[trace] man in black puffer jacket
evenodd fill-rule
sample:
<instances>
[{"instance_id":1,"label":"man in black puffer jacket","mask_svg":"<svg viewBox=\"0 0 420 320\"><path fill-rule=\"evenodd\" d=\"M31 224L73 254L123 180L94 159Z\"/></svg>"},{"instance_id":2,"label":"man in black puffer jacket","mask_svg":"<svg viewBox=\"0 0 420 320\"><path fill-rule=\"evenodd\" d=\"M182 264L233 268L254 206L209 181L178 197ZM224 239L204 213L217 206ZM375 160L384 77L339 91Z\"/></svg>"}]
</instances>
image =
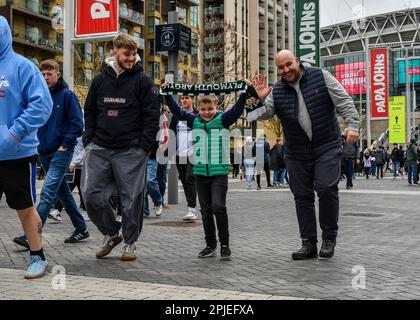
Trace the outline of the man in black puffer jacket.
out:
<instances>
[{"instance_id":1,"label":"man in black puffer jacket","mask_svg":"<svg viewBox=\"0 0 420 320\"><path fill-rule=\"evenodd\" d=\"M276 64L282 79L275 84L274 89L268 86L264 77L259 77L252 83L260 98L264 103L263 107L255 110L257 119L264 120L276 114L283 126L286 141L285 148L287 169L289 173L291 191L294 195L303 248L292 254L292 258L297 260L314 258L318 256L317 247L317 229L314 190L319 196L319 217L323 241L319 256L323 258L331 258L334 253L338 228L339 205L338 186L340 175L341 153L340 129L336 115L336 111L342 115L348 127L346 142L352 143L358 140L359 116L352 100L340 83L328 72L318 68L304 67L293 53L287 50L283 50L276 56ZM247 121L255 120L250 113Z\"/></svg>"},{"instance_id":2,"label":"man in black puffer jacket","mask_svg":"<svg viewBox=\"0 0 420 320\"><path fill-rule=\"evenodd\" d=\"M159 129L159 100L153 83L149 77L144 74L137 52L137 45L134 39L129 35L121 34L114 39L113 57L108 59L106 68L92 82L85 105L85 131L84 135L85 155L85 162L82 177L82 190L88 215L92 221L105 237L102 247L96 253L96 258L101 258L109 254L114 247L124 240L124 247L121 260L128 261L136 259L135 250L135 244L142 230L146 179L147 158ZM122 222L117 221L114 210L109 200L117 190L122 212ZM122 225L122 235L119 234Z\"/></svg>"}]
</instances>

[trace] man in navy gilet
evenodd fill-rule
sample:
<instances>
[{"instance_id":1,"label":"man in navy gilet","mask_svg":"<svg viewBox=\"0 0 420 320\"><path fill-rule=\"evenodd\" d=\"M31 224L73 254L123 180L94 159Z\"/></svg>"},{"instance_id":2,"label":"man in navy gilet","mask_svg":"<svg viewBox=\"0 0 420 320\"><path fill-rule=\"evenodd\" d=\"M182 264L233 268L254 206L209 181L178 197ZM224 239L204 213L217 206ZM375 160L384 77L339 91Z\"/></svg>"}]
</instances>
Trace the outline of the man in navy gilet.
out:
<instances>
[{"instance_id":1,"label":"man in navy gilet","mask_svg":"<svg viewBox=\"0 0 420 320\"><path fill-rule=\"evenodd\" d=\"M285 50L278 53L276 60L276 64L282 78L273 88L267 86L265 77L257 77L254 81L253 85L264 105L249 115L248 121L269 119L275 114L281 119L285 136L285 157L290 179L290 186L294 196L302 244L301 249L291 255L294 260L310 259L318 257L317 243L317 227L315 209L315 190L319 196L319 217L322 234L322 244L319 257L324 258L331 258L334 254L338 228L339 206L338 185L340 177L341 151L340 127L336 115L337 111L344 119L348 129L346 133L347 141L351 143L357 141L359 134L359 116L352 100L340 83L328 72L317 68L303 66L291 51Z\"/></svg>"}]
</instances>

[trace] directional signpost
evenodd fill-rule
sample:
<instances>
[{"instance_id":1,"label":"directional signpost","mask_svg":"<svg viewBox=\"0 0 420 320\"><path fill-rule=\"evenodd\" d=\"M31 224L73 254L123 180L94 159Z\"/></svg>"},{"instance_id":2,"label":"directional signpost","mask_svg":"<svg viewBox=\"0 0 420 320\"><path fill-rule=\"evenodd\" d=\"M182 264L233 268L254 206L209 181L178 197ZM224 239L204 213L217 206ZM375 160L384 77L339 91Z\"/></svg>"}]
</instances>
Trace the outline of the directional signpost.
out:
<instances>
[{"instance_id":1,"label":"directional signpost","mask_svg":"<svg viewBox=\"0 0 420 320\"><path fill-rule=\"evenodd\" d=\"M406 97L404 96L389 97L389 143L392 144L396 143L399 144L404 144L406 139Z\"/></svg>"}]
</instances>

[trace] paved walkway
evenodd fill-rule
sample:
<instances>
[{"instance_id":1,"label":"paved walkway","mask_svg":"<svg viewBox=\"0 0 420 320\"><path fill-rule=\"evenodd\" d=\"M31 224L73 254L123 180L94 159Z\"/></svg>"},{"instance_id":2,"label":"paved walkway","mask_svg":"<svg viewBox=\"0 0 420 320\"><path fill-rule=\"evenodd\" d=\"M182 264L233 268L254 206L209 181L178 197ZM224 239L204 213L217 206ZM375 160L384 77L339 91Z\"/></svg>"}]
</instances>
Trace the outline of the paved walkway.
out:
<instances>
[{"instance_id":1,"label":"paved walkway","mask_svg":"<svg viewBox=\"0 0 420 320\"><path fill-rule=\"evenodd\" d=\"M23 281L22 276L27 264L28 252L19 248L10 240L22 232L15 213L6 207L4 200L0 205L0 298L51 299L93 298L184 299L284 299L290 297L306 299L420 299L420 293L420 249L419 215L420 187L408 187L406 180L400 179L356 179L354 190L340 192L340 228L335 258L329 260L291 261L291 253L300 247L293 197L289 190L268 189L249 191L245 190L245 183L237 180L229 182L228 207L231 238L232 261L223 262L217 257L198 260L197 255L204 245L202 223L181 223L185 207L184 196L180 193L180 203L165 210L162 218L147 218L138 244L138 259L133 262L124 263L119 260L121 246L117 247L107 258L99 260L93 255L102 239L95 226L89 223L91 238L79 244L63 244L64 239L73 231L66 213L61 224L47 223L44 229L44 247L50 261L50 267L60 266L66 269L66 290L52 290L55 273L49 274L45 279L34 281Z\"/></svg>"}]
</instances>

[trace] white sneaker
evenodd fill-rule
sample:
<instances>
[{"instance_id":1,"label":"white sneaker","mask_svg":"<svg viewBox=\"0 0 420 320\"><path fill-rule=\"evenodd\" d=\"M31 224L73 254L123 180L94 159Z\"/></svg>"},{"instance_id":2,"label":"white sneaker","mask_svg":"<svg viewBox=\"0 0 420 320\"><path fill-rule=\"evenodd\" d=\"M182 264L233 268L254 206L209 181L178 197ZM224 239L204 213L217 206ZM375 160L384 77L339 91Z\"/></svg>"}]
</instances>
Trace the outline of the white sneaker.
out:
<instances>
[{"instance_id":1,"label":"white sneaker","mask_svg":"<svg viewBox=\"0 0 420 320\"><path fill-rule=\"evenodd\" d=\"M81 210L81 214L85 221L85 222L89 222L90 220L90 219L86 211Z\"/></svg>"},{"instance_id":2,"label":"white sneaker","mask_svg":"<svg viewBox=\"0 0 420 320\"><path fill-rule=\"evenodd\" d=\"M163 207L162 205L158 206L155 206L154 209L156 217L160 217L162 215Z\"/></svg>"},{"instance_id":3,"label":"white sneaker","mask_svg":"<svg viewBox=\"0 0 420 320\"><path fill-rule=\"evenodd\" d=\"M48 218L49 218L57 222L61 222L62 221L61 212L59 210L55 209L49 212L51 213L48 214Z\"/></svg>"},{"instance_id":4,"label":"white sneaker","mask_svg":"<svg viewBox=\"0 0 420 320\"><path fill-rule=\"evenodd\" d=\"M188 207L188 212L183 218L184 221L193 221L198 219L197 212L198 211L194 208Z\"/></svg>"}]
</instances>

